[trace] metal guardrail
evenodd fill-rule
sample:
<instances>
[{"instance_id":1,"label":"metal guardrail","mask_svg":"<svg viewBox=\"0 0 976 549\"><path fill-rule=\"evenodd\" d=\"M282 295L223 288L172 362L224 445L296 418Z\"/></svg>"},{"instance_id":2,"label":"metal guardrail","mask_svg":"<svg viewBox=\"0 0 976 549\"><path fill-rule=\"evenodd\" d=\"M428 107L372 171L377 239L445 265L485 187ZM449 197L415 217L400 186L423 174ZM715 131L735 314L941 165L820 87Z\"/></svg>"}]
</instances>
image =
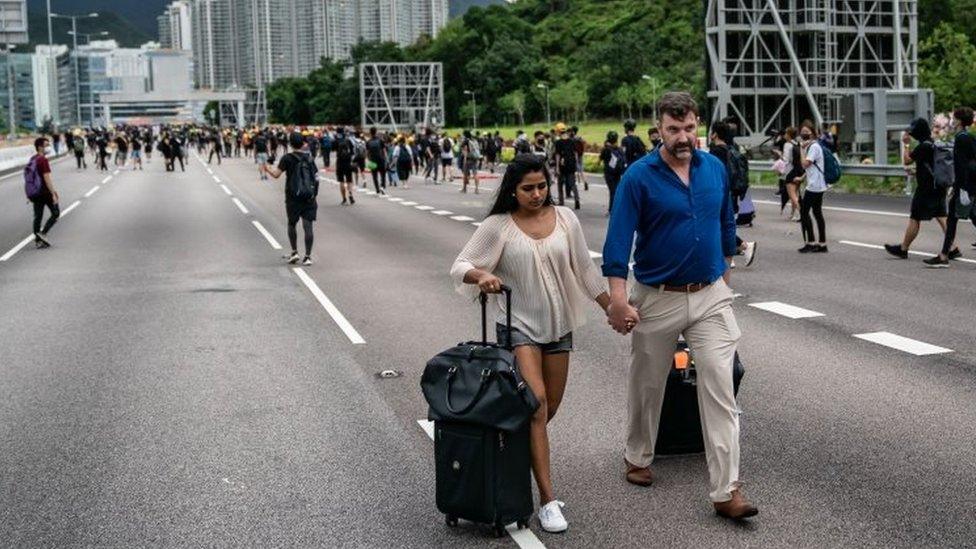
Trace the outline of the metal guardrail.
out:
<instances>
[{"instance_id":1,"label":"metal guardrail","mask_svg":"<svg viewBox=\"0 0 976 549\"><path fill-rule=\"evenodd\" d=\"M906 171L905 166L895 165L855 164L842 164L844 174L881 177L902 177L906 176ZM749 160L750 170L762 172L768 172L772 171L772 161L761 161Z\"/></svg>"}]
</instances>

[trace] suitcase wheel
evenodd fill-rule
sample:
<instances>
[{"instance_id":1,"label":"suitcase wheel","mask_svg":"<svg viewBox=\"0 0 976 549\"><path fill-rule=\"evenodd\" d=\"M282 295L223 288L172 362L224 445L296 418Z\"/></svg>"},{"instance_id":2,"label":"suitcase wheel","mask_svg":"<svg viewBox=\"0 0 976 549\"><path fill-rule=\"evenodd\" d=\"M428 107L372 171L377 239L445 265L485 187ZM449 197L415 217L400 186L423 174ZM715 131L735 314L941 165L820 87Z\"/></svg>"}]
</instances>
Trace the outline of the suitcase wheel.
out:
<instances>
[{"instance_id":1,"label":"suitcase wheel","mask_svg":"<svg viewBox=\"0 0 976 549\"><path fill-rule=\"evenodd\" d=\"M457 517L450 515L445 515L445 522L447 526L452 527L457 527L459 523Z\"/></svg>"},{"instance_id":2,"label":"suitcase wheel","mask_svg":"<svg viewBox=\"0 0 976 549\"><path fill-rule=\"evenodd\" d=\"M494 537L499 538L504 537L507 532L504 525L494 525L492 528L492 532Z\"/></svg>"}]
</instances>

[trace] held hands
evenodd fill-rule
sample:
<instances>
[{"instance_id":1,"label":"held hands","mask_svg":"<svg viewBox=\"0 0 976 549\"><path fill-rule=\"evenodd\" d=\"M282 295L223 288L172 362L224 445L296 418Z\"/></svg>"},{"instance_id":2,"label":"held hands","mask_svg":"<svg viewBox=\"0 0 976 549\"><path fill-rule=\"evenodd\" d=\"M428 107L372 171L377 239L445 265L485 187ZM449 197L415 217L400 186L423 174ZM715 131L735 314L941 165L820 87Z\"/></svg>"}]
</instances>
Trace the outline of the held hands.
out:
<instances>
[{"instance_id":1,"label":"held hands","mask_svg":"<svg viewBox=\"0 0 976 549\"><path fill-rule=\"evenodd\" d=\"M640 320L639 311L626 301L612 301L607 309L608 323L615 331L623 335L628 335Z\"/></svg>"},{"instance_id":2,"label":"held hands","mask_svg":"<svg viewBox=\"0 0 976 549\"><path fill-rule=\"evenodd\" d=\"M496 276L489 273L486 273L480 277L477 283L480 290L485 293L501 293L502 280Z\"/></svg>"}]
</instances>

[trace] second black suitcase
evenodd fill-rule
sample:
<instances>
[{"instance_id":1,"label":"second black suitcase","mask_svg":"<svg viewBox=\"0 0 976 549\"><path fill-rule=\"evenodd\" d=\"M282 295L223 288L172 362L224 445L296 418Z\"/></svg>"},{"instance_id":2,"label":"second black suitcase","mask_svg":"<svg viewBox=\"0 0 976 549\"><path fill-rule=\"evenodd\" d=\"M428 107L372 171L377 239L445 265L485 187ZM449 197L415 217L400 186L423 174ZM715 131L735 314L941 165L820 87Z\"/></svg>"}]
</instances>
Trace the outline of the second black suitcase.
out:
<instances>
[{"instance_id":1,"label":"second black suitcase","mask_svg":"<svg viewBox=\"0 0 976 549\"><path fill-rule=\"evenodd\" d=\"M697 379L693 360L688 351L687 345L683 342L679 342L676 349L675 359L668 377L661 413L654 455L667 455L690 454L705 452L697 394ZM733 388L736 395L744 372L744 368L736 352L733 367Z\"/></svg>"}]
</instances>

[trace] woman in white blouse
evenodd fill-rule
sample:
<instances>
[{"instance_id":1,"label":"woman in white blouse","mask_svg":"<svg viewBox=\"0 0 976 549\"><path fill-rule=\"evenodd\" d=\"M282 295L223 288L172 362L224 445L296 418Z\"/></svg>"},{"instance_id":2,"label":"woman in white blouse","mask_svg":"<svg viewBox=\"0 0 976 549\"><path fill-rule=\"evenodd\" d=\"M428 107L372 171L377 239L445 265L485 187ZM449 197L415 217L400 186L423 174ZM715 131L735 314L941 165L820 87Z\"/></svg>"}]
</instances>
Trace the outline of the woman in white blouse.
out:
<instances>
[{"instance_id":1,"label":"woman in white blouse","mask_svg":"<svg viewBox=\"0 0 976 549\"><path fill-rule=\"evenodd\" d=\"M571 209L554 206L549 192L550 176L542 158L529 154L517 155L507 168L492 209L454 262L451 273L461 292L476 296L479 289L487 293L498 293L503 283L512 289L512 321L511 340L521 374L541 403L530 424L532 466L540 495L539 519L543 529L552 532L565 531L568 526L561 512L562 502L555 500L551 479L547 425L558 409L566 386L573 331L586 322L585 298L593 299L606 311L609 301L605 280L591 259L579 221ZM504 300L497 299L496 333L499 343L506 343Z\"/></svg>"}]
</instances>

